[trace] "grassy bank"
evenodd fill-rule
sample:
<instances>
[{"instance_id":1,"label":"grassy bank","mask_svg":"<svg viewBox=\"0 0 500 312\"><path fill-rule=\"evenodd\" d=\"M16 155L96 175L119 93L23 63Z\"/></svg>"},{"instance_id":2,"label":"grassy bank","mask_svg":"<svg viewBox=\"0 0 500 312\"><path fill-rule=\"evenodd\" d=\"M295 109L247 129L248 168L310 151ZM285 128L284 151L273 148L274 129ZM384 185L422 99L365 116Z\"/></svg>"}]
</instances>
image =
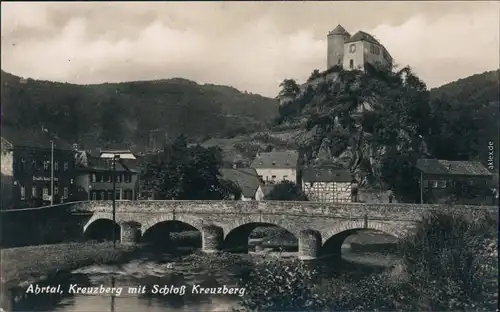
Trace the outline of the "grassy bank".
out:
<instances>
[{"instance_id":1,"label":"grassy bank","mask_svg":"<svg viewBox=\"0 0 500 312\"><path fill-rule=\"evenodd\" d=\"M44 245L13 248L5 249L1 250L1 268L2 288L7 289L14 287L23 287L27 285L50 277L58 273L93 264L105 264L116 263L124 261L134 253L137 247L121 245L119 243L114 250L111 242L102 243L92 242L86 242L84 243L69 243L53 245Z\"/></svg>"}]
</instances>

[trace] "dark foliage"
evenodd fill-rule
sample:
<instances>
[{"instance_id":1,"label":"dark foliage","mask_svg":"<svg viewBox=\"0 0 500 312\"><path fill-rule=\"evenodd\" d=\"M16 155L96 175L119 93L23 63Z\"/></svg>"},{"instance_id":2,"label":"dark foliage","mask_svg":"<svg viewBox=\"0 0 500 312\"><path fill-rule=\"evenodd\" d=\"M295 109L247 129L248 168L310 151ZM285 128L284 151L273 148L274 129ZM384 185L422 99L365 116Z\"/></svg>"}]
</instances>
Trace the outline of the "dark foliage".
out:
<instances>
[{"instance_id":1,"label":"dark foliage","mask_svg":"<svg viewBox=\"0 0 500 312\"><path fill-rule=\"evenodd\" d=\"M317 151L324 137L334 141L335 157L343 152L348 146L360 153L367 153L359 150L368 146L375 151L383 151L376 160L381 167L376 180L392 188L399 199L406 201L414 201L418 199L418 181L414 167L416 160L421 157L455 160L479 160L486 165L488 161L488 143L498 147L498 126L499 94L498 71L477 75L428 91L424 82L419 79L409 66L395 72L367 65L364 72L335 70L339 75L339 80L325 81L314 87L310 87L292 101L280 107L280 117L274 120L278 123L292 123L306 119L305 130L319 129L319 136L304 148L309 151ZM357 110L364 103L369 103L373 110L360 113ZM285 84L282 85L282 93L295 94L286 90L292 89L293 85L290 81L287 89ZM363 162L351 162L352 170ZM499 161L495 158L495 169ZM363 145L355 146L361 141Z\"/></svg>"},{"instance_id":2,"label":"dark foliage","mask_svg":"<svg viewBox=\"0 0 500 312\"><path fill-rule=\"evenodd\" d=\"M272 200L293 201L308 201L307 196L303 192L299 186L292 182L288 181L284 181L275 185L271 192L266 196L266 200Z\"/></svg>"},{"instance_id":3,"label":"dark foliage","mask_svg":"<svg viewBox=\"0 0 500 312\"><path fill-rule=\"evenodd\" d=\"M154 199L206 200L237 199L241 197L241 191L234 183L221 179L219 170L222 166L222 159L220 150L216 148L212 148L206 149L198 145L188 148L185 136L179 135L172 144L164 148L164 150L156 155L150 156L148 160L142 165L141 175L142 191Z\"/></svg>"},{"instance_id":4,"label":"dark foliage","mask_svg":"<svg viewBox=\"0 0 500 312\"><path fill-rule=\"evenodd\" d=\"M212 85L199 85L186 79L176 79L91 85L79 85L20 78L2 71L1 82L2 122L24 128L44 126L71 143L76 142L85 147L107 146L117 142L142 147L153 137L161 145L165 139L165 134L172 138L183 132L191 139L201 139L207 135L216 136L225 136L262 128L266 121L270 120L278 114L278 104L275 100L252 94L243 93L231 87Z\"/></svg>"}]
</instances>

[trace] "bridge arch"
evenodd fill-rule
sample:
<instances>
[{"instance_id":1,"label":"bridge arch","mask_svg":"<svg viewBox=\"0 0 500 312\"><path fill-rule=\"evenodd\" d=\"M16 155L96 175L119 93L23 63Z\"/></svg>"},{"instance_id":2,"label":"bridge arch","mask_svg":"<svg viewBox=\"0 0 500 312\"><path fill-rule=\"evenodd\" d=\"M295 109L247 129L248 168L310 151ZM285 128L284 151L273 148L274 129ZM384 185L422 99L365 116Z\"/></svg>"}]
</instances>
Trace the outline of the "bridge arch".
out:
<instances>
[{"instance_id":1,"label":"bridge arch","mask_svg":"<svg viewBox=\"0 0 500 312\"><path fill-rule=\"evenodd\" d=\"M103 220L108 220L112 222L112 215L111 213L103 212L97 212L92 215L92 216L85 224L83 227L83 233L87 232L87 230L96 220L105 219Z\"/></svg>"},{"instance_id":2,"label":"bridge arch","mask_svg":"<svg viewBox=\"0 0 500 312\"><path fill-rule=\"evenodd\" d=\"M122 229L118 223L113 223L112 218L96 218L91 222L87 223L84 228L83 235L84 239L91 240L112 240L114 234L114 238L119 241Z\"/></svg>"},{"instance_id":3,"label":"bridge arch","mask_svg":"<svg viewBox=\"0 0 500 312\"><path fill-rule=\"evenodd\" d=\"M347 221L341 221L331 228L327 230L322 238L323 243L321 249L321 255L333 254L340 255L342 246L345 240L350 236L354 234L368 230L377 233L386 234L392 237L397 241L406 236L407 229L401 227L387 222L383 222L359 220L351 220ZM387 243L393 245L394 243Z\"/></svg>"},{"instance_id":4,"label":"bridge arch","mask_svg":"<svg viewBox=\"0 0 500 312\"><path fill-rule=\"evenodd\" d=\"M171 214L160 215L147 220L142 224L141 230L143 234L145 233L154 226L158 224L172 221L176 222L180 222L190 226L201 232L202 231L203 223L199 218L181 215L175 216Z\"/></svg>"},{"instance_id":5,"label":"bridge arch","mask_svg":"<svg viewBox=\"0 0 500 312\"><path fill-rule=\"evenodd\" d=\"M223 227L224 229L224 237L223 248L227 250L240 250L247 251L249 246L249 241L250 235L252 231L259 227L268 226L274 226L280 228L284 230L293 236L298 243L299 237L299 231L282 222L276 222L276 220L266 220L266 218L262 218L254 218L255 222L247 219L243 220L237 220L229 225Z\"/></svg>"}]
</instances>

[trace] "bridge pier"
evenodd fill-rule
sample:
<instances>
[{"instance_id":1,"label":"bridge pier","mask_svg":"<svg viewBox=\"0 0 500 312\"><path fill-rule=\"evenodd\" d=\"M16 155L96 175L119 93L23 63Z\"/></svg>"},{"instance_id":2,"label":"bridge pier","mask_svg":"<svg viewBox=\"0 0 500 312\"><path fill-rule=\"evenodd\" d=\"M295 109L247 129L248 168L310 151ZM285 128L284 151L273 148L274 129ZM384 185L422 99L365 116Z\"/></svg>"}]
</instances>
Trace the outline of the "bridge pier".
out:
<instances>
[{"instance_id":1,"label":"bridge pier","mask_svg":"<svg viewBox=\"0 0 500 312\"><path fill-rule=\"evenodd\" d=\"M299 251L298 254L298 258L301 260L312 260L318 258L320 250L322 243L321 235L319 232L312 230L304 230L299 233L298 246Z\"/></svg>"},{"instance_id":2,"label":"bridge pier","mask_svg":"<svg viewBox=\"0 0 500 312\"><path fill-rule=\"evenodd\" d=\"M141 238L141 225L136 222L125 222L120 225L121 227L121 235L120 242L123 244L135 244L139 242Z\"/></svg>"},{"instance_id":3,"label":"bridge pier","mask_svg":"<svg viewBox=\"0 0 500 312\"><path fill-rule=\"evenodd\" d=\"M219 251L221 249L223 241L223 229L217 226L211 225L202 227L202 248L203 252L207 253L211 253Z\"/></svg>"}]
</instances>

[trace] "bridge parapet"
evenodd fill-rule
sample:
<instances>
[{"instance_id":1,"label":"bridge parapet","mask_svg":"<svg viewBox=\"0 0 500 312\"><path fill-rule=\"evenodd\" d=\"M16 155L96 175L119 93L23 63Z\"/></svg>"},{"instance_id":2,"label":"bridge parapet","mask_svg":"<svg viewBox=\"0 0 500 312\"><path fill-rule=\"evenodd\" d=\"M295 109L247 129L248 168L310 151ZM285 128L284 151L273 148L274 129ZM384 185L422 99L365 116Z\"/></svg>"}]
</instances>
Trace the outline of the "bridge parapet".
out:
<instances>
[{"instance_id":1,"label":"bridge parapet","mask_svg":"<svg viewBox=\"0 0 500 312\"><path fill-rule=\"evenodd\" d=\"M348 203L338 204L314 202L284 201L208 201L146 200L144 201L116 201L116 211L120 213L178 213L205 214L209 213L218 214L264 214L268 215L277 214L283 214L299 216L303 215L316 216L333 216L348 219L361 218L368 215L371 219L412 220L420 220L426 212L448 208L442 205L431 205L390 203L382 204ZM86 201L82 202L68 203L72 210L95 212L109 212L112 207L112 201ZM494 213L498 213L498 208L493 206L457 205L449 208L460 213L487 210Z\"/></svg>"}]
</instances>

